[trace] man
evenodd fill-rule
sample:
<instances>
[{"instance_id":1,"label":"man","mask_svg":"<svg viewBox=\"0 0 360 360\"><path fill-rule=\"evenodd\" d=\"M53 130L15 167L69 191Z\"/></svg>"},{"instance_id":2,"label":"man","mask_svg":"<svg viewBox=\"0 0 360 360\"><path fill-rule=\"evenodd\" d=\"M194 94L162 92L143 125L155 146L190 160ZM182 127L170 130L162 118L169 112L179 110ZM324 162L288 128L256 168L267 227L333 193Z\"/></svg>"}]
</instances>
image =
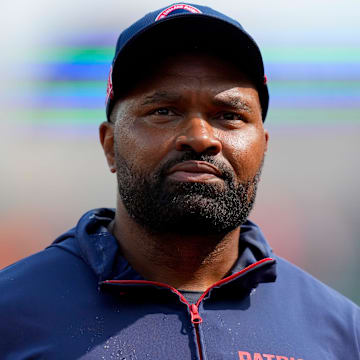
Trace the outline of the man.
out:
<instances>
[{"instance_id":1,"label":"man","mask_svg":"<svg viewBox=\"0 0 360 360\"><path fill-rule=\"evenodd\" d=\"M108 122L100 125L100 139L110 170L116 174L118 186L117 209L94 209L82 217L75 228L62 235L48 248L3 270L0 275L1 347L3 359L216 359L265 360L360 359L360 309L346 299L273 253L258 227L247 219L253 205L269 137L263 126L267 111L269 98L260 51L254 41L237 22L207 7L185 4L175 4L149 14L124 31L119 38L108 85L107 112Z\"/></svg>"}]
</instances>

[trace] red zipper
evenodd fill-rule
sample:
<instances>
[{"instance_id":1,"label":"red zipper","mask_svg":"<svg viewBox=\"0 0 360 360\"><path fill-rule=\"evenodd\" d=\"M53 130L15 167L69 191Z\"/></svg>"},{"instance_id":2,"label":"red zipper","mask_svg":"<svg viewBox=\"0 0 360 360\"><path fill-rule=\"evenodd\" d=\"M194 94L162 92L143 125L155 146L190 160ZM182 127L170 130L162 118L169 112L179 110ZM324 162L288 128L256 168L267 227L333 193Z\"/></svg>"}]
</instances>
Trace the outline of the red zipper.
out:
<instances>
[{"instance_id":1,"label":"red zipper","mask_svg":"<svg viewBox=\"0 0 360 360\"><path fill-rule=\"evenodd\" d=\"M198 311L198 306L195 304L191 304L189 307L191 315L191 322L194 324L199 324L203 321Z\"/></svg>"},{"instance_id":2,"label":"red zipper","mask_svg":"<svg viewBox=\"0 0 360 360\"><path fill-rule=\"evenodd\" d=\"M213 288L228 282L254 268L266 262L273 261L273 258L265 258L261 260L248 266L240 271L221 280L215 283L205 290L196 303L197 304L190 304L182 294L178 290L171 286L165 283L158 282L145 280L107 280L102 282L102 284L137 284L152 285L160 287L168 288L179 296L181 301L188 306L190 312L191 320L192 324L194 324L199 355L201 360L203 360L202 346L200 340L199 326L203 321L198 311L200 303L209 292Z\"/></svg>"}]
</instances>

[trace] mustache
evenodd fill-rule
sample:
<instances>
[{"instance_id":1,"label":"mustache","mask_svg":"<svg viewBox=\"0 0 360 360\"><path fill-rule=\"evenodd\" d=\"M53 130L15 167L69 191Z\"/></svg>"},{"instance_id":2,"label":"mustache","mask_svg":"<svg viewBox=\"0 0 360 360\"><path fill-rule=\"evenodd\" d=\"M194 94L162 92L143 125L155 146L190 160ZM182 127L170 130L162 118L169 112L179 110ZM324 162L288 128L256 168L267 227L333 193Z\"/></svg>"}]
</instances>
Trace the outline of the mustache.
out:
<instances>
[{"instance_id":1,"label":"mustache","mask_svg":"<svg viewBox=\"0 0 360 360\"><path fill-rule=\"evenodd\" d=\"M180 155L167 161L161 165L160 169L156 173L156 175L162 178L166 176L168 171L174 166L180 163L187 161L201 161L206 162L216 167L220 171L221 177L225 180L231 181L235 179L234 171L231 166L213 156L207 154L201 153L197 153L193 151L189 150L180 154Z\"/></svg>"}]
</instances>

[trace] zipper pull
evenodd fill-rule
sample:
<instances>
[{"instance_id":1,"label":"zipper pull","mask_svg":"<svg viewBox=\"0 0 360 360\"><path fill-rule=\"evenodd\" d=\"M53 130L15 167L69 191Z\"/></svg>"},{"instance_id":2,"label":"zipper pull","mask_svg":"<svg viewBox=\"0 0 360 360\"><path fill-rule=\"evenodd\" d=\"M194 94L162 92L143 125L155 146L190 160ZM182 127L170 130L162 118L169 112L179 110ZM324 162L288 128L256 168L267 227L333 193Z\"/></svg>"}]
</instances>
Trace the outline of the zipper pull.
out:
<instances>
[{"instance_id":1,"label":"zipper pull","mask_svg":"<svg viewBox=\"0 0 360 360\"><path fill-rule=\"evenodd\" d=\"M189 308L190 308L191 318L191 322L194 324L198 324L202 323L203 320L199 314L198 309L198 308L195 304L191 304Z\"/></svg>"}]
</instances>

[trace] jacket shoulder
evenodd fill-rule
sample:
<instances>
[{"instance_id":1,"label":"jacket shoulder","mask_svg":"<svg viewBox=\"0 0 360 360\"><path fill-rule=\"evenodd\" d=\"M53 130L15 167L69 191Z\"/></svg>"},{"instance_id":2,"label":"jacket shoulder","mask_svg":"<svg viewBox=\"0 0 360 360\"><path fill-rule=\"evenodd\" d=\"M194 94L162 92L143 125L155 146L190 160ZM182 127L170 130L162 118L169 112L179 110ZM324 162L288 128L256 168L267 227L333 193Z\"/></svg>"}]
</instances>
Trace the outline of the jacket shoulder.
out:
<instances>
[{"instance_id":1,"label":"jacket shoulder","mask_svg":"<svg viewBox=\"0 0 360 360\"><path fill-rule=\"evenodd\" d=\"M286 260L280 257L277 257L278 269L278 274L277 281L278 285L294 292L303 299L308 299L313 302L322 302L326 300L326 303L340 308L360 310L360 309L357 305L340 293L322 282L307 272Z\"/></svg>"},{"instance_id":2,"label":"jacket shoulder","mask_svg":"<svg viewBox=\"0 0 360 360\"><path fill-rule=\"evenodd\" d=\"M281 299L278 305L284 315L288 313L298 321L299 325L311 332L319 331L322 335L327 334L327 338L333 338L334 340L330 346L334 346L340 348L346 345L346 349L351 354L360 354L360 308L350 300L335 290L331 288L300 268L281 258L277 258L278 268L278 276L273 289L277 294L277 299Z\"/></svg>"},{"instance_id":3,"label":"jacket shoulder","mask_svg":"<svg viewBox=\"0 0 360 360\"><path fill-rule=\"evenodd\" d=\"M60 247L55 245L21 260L7 267L0 271L0 291L2 295L0 298L0 305L1 313L11 310L16 312L16 308L26 308L31 304L34 306L41 303L46 304L47 300L52 299L58 295L61 297L66 288L70 291L73 286L83 283L97 283L97 278L95 274L91 269L79 255L69 247L64 246Z\"/></svg>"},{"instance_id":4,"label":"jacket shoulder","mask_svg":"<svg viewBox=\"0 0 360 360\"><path fill-rule=\"evenodd\" d=\"M39 252L18 261L0 270L0 287L5 286L14 281L33 279L35 281L35 277L39 276L41 278L50 276L63 271L66 265L74 265L83 261L77 249L73 245L71 246L64 244L64 246L53 245ZM67 242L72 243L72 238L63 243Z\"/></svg>"},{"instance_id":5,"label":"jacket shoulder","mask_svg":"<svg viewBox=\"0 0 360 360\"><path fill-rule=\"evenodd\" d=\"M97 296L98 290L96 275L86 263L74 252L67 251L65 247L53 246L19 261L0 271L0 319L0 348L4 351L3 355L9 354L10 358L17 358L12 352L21 347L32 348L30 343L37 341L39 334L48 332L48 329L52 329L52 336L59 336L64 327L70 320L73 307L77 309L86 309L89 302ZM53 327L54 322L58 323L58 327ZM60 322L66 324L61 327Z\"/></svg>"}]
</instances>

